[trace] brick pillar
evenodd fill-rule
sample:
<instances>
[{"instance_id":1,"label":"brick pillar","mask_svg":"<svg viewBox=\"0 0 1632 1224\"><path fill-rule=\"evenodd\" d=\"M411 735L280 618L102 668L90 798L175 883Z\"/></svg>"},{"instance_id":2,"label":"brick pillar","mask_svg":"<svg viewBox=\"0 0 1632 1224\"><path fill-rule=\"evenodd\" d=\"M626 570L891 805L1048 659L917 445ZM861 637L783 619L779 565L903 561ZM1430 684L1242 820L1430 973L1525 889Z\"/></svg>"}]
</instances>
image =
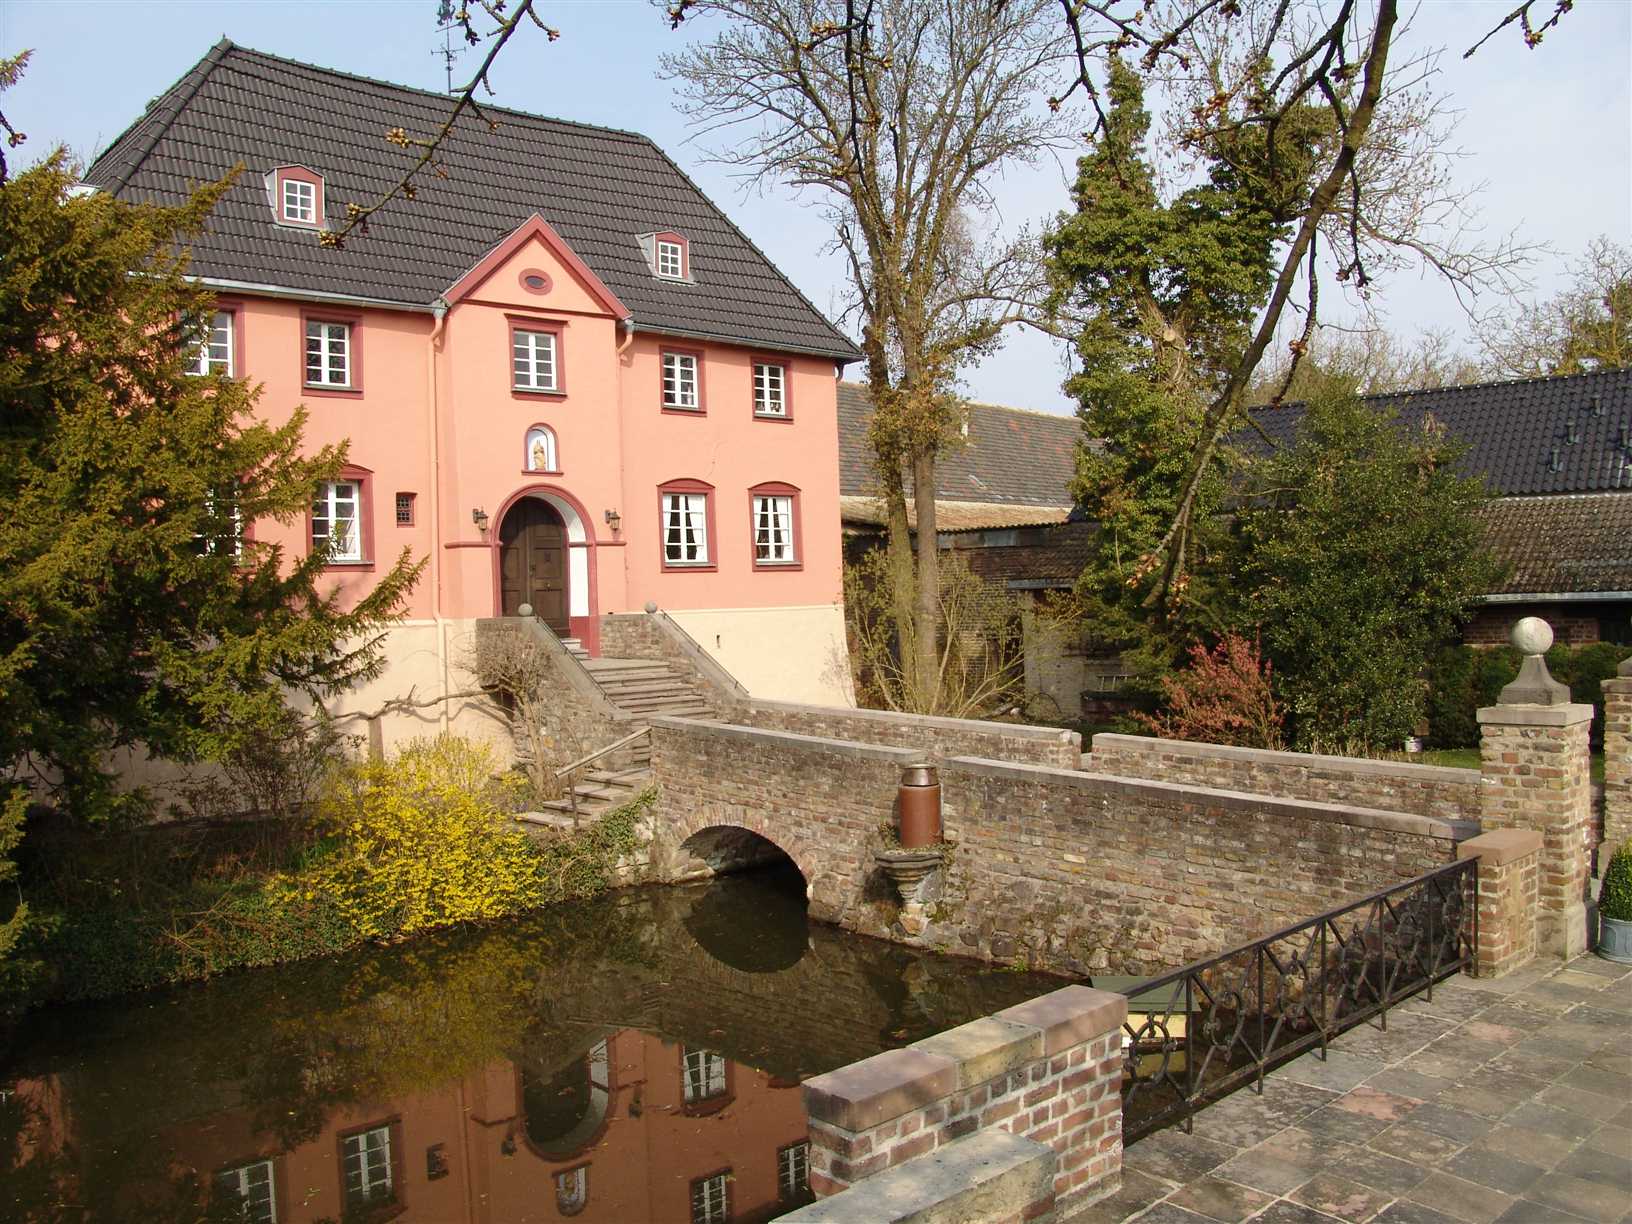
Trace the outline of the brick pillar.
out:
<instances>
[{"instance_id":1,"label":"brick pillar","mask_svg":"<svg viewBox=\"0 0 1632 1224\"><path fill-rule=\"evenodd\" d=\"M1483 830L1530 829L1542 834L1536 951L1569 960L1587 949L1586 901L1590 871L1591 804L1589 734L1593 707L1570 702L1568 689L1549 676L1542 655L1552 642L1551 628L1539 618L1525 617L1513 626L1512 641L1526 656L1517 679L1501 691L1500 704L1477 711L1481 732L1481 820Z\"/></svg>"},{"instance_id":2,"label":"brick pillar","mask_svg":"<svg viewBox=\"0 0 1632 1224\"><path fill-rule=\"evenodd\" d=\"M1632 836L1632 657L1619 664L1617 677L1603 682L1605 706L1604 741L1605 780L1604 787L1604 839L1606 844L1605 863L1610 852Z\"/></svg>"},{"instance_id":3,"label":"brick pillar","mask_svg":"<svg viewBox=\"0 0 1632 1224\"><path fill-rule=\"evenodd\" d=\"M1540 832L1526 829L1499 829L1483 833L1458 844L1457 859L1478 858L1476 966L1479 977L1500 977L1528 963L1535 957L1542 841Z\"/></svg>"},{"instance_id":4,"label":"brick pillar","mask_svg":"<svg viewBox=\"0 0 1632 1224\"><path fill-rule=\"evenodd\" d=\"M989 1206L979 1218L1037 1218L1055 1210L1061 1219L1121 1187L1121 1132L1122 1026L1126 1016L1125 996L1081 986L1071 986L897 1050L892 1050L807 1081L803 1087L810 1131L810 1186L824 1200L930 1153L943 1153L965 1137L999 1130L1031 1142L1054 1169L1049 1200Z\"/></svg>"}]
</instances>

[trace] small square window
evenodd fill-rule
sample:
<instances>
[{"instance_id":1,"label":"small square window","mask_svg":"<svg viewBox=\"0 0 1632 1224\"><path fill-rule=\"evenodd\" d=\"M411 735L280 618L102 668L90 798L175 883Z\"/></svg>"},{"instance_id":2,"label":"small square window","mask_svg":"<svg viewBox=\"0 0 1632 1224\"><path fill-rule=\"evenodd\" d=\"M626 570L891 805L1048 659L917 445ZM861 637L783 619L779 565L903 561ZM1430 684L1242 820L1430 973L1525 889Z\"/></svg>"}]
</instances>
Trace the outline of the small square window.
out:
<instances>
[{"instance_id":1,"label":"small square window","mask_svg":"<svg viewBox=\"0 0 1632 1224\"><path fill-rule=\"evenodd\" d=\"M658 240L656 244L656 268L658 276L671 279L682 279L684 275L684 250L682 244L668 240Z\"/></svg>"},{"instance_id":2,"label":"small square window","mask_svg":"<svg viewBox=\"0 0 1632 1224\"><path fill-rule=\"evenodd\" d=\"M282 205L283 220L299 224L316 224L316 188L314 184L293 178L285 178L283 182Z\"/></svg>"},{"instance_id":3,"label":"small square window","mask_svg":"<svg viewBox=\"0 0 1632 1224\"><path fill-rule=\"evenodd\" d=\"M666 408L695 411L701 408L697 358L691 354L665 352L662 357L663 371L662 406Z\"/></svg>"},{"instance_id":4,"label":"small square window","mask_svg":"<svg viewBox=\"0 0 1632 1224\"><path fill-rule=\"evenodd\" d=\"M395 497L395 521L398 526L413 526L415 521L415 494L411 492L396 492Z\"/></svg>"}]
</instances>

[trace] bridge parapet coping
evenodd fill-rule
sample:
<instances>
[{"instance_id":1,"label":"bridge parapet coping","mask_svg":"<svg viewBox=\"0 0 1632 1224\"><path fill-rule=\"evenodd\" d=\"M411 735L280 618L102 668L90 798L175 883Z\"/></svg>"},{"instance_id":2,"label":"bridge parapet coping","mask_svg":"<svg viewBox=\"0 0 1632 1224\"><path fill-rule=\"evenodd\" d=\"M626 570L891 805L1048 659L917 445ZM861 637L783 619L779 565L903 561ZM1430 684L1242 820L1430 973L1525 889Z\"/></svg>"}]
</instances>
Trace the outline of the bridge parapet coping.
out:
<instances>
[{"instance_id":1,"label":"bridge parapet coping","mask_svg":"<svg viewBox=\"0 0 1632 1224\"><path fill-rule=\"evenodd\" d=\"M1083 986L1070 987L807 1081L803 1088L811 1133L811 1186L826 1197L983 1132L1004 1131L1047 1147L1056 1158L1052 1189L1058 1203L1076 1208L1113 1191L1120 1185L1122 1030L1127 1008L1124 996ZM874 1217L853 1203L851 1218L898 1218ZM1031 1203L1016 1203L1016 1214Z\"/></svg>"},{"instance_id":2,"label":"bridge parapet coping","mask_svg":"<svg viewBox=\"0 0 1632 1224\"><path fill-rule=\"evenodd\" d=\"M915 749L894 747L710 720L669 717L656 717L651 720L652 727L694 734L701 734L729 740L779 745L829 753L858 759L909 764L922 759L923 753Z\"/></svg>"}]
</instances>

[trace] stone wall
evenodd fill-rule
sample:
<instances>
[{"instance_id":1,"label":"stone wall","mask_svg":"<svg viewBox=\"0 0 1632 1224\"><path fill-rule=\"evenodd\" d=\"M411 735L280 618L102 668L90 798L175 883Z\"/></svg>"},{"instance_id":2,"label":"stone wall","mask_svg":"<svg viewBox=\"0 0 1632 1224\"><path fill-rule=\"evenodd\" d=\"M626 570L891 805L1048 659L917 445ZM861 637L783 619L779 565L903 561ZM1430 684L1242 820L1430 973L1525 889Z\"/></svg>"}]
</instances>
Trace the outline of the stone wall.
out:
<instances>
[{"instance_id":1,"label":"stone wall","mask_svg":"<svg viewBox=\"0 0 1632 1224\"><path fill-rule=\"evenodd\" d=\"M796 1220L895 1220L901 1215L879 1212L884 1203L869 1195L868 1180L906 1167L932 1190L919 1210L959 1202L965 1212L946 1219L1064 1219L1121 1186L1121 1029L1127 1006L1124 996L1080 986L1070 987L806 1081L803 1092L810 1122L810 1187L827 1201L785 1218ZM1053 1154L1051 1183L1032 1175L976 1206L970 1202L974 1169L959 1169L953 1161L938 1185L927 1162L933 1153L950 1156L994 1131L1006 1132ZM1026 1149L1001 1149L993 1155L1022 1165ZM913 1184L902 1178L892 1189Z\"/></svg>"},{"instance_id":2,"label":"stone wall","mask_svg":"<svg viewBox=\"0 0 1632 1224\"><path fill-rule=\"evenodd\" d=\"M660 791L658 873L680 870L684 840L717 824L745 827L780 845L807 876L814 915L858 931L978 957L1070 973L1148 973L1180 964L1425 872L1454 858L1454 843L1477 831L1469 824L1400 813L970 758L946 760L940 774L949 851L938 889L927 896L928 927L909 939L900 921L900 903L874 859L893 825L899 772L918 752L755 728L659 718L654 723L654 766Z\"/></svg>"},{"instance_id":3,"label":"stone wall","mask_svg":"<svg viewBox=\"0 0 1632 1224\"><path fill-rule=\"evenodd\" d=\"M755 700L738 714L737 721L749 725L807 735L915 750L922 757L941 759L964 755L1073 769L1081 763L1082 745L1080 733L1055 728L977 720L946 718L859 709L847 709Z\"/></svg>"},{"instance_id":4,"label":"stone wall","mask_svg":"<svg viewBox=\"0 0 1632 1224\"><path fill-rule=\"evenodd\" d=\"M489 618L475 621L473 662L478 680L490 689L505 675L533 674L542 678L539 687L549 693L548 701L538 703L545 716L537 728L537 748L549 765L560 766L631 733L631 720L608 700L604 693L549 629L534 618ZM528 761L533 754L533 734L518 723L512 706L497 692L493 701L505 712L518 761ZM530 658L518 659L515 652L529 652Z\"/></svg>"},{"instance_id":5,"label":"stone wall","mask_svg":"<svg viewBox=\"0 0 1632 1224\"><path fill-rule=\"evenodd\" d=\"M1534 830L1502 829L1484 833L1458 845L1458 858L1477 858L1477 922L1473 942L1479 977L1500 977L1521 967L1535 958L1542 836Z\"/></svg>"},{"instance_id":6,"label":"stone wall","mask_svg":"<svg viewBox=\"0 0 1632 1224\"><path fill-rule=\"evenodd\" d=\"M747 691L662 612L652 613L623 613L602 615L600 623L600 649L603 657L619 659L646 659L668 662L700 694L716 716L727 717L747 696Z\"/></svg>"},{"instance_id":7,"label":"stone wall","mask_svg":"<svg viewBox=\"0 0 1632 1224\"><path fill-rule=\"evenodd\" d=\"M1271 751L1130 735L1098 734L1093 737L1091 757L1086 766L1093 772L1192 784L1232 790L1399 811L1446 820L1478 820L1480 815L1479 771L1303 753Z\"/></svg>"},{"instance_id":8,"label":"stone wall","mask_svg":"<svg viewBox=\"0 0 1632 1224\"><path fill-rule=\"evenodd\" d=\"M1605 863L1608 854L1632 836L1632 675L1625 675L1603 682L1605 701L1604 732L1604 779L1603 834L1606 845Z\"/></svg>"}]
</instances>

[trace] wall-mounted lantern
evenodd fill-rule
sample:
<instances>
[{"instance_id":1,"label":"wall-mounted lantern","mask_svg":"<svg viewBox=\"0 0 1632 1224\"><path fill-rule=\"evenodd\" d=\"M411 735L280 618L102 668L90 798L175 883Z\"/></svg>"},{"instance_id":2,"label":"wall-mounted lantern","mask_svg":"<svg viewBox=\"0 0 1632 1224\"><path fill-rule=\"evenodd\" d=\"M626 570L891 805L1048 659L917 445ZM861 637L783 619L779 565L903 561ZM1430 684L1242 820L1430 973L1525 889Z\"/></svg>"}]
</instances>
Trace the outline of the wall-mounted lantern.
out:
<instances>
[{"instance_id":1,"label":"wall-mounted lantern","mask_svg":"<svg viewBox=\"0 0 1632 1224\"><path fill-rule=\"evenodd\" d=\"M488 530L489 522L489 517L483 508L478 507L473 510L472 515L472 519L479 533L485 536Z\"/></svg>"},{"instance_id":2,"label":"wall-mounted lantern","mask_svg":"<svg viewBox=\"0 0 1632 1224\"><path fill-rule=\"evenodd\" d=\"M617 509L613 508L604 510L604 517L605 521L609 526L611 531L615 535L619 532L621 525L621 515Z\"/></svg>"}]
</instances>

